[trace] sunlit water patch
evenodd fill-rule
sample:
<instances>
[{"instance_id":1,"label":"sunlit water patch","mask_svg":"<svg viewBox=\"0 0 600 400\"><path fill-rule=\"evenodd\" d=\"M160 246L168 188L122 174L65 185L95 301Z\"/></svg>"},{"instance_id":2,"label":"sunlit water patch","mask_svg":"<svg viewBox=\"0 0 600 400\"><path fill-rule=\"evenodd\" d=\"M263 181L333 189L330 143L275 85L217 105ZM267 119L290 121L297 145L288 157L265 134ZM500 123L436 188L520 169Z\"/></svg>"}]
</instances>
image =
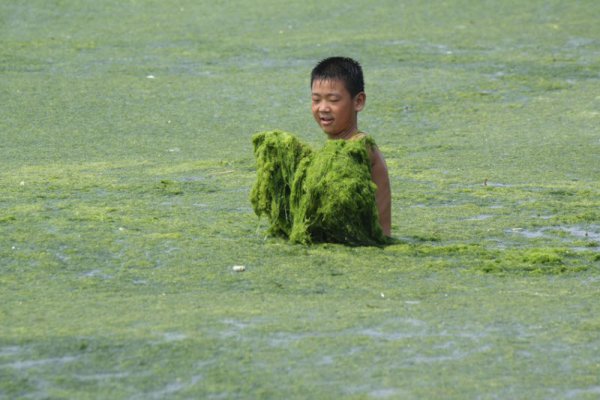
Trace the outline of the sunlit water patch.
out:
<instances>
[{"instance_id":1,"label":"sunlit water patch","mask_svg":"<svg viewBox=\"0 0 600 400\"><path fill-rule=\"evenodd\" d=\"M515 235L523 237L527 239L540 239L557 240L573 246L574 240L580 242L572 247L575 250L600 250L600 226L596 225L591 225L587 227L579 226L567 226L545 227L536 229L513 228L505 232L511 235ZM584 246L578 245L582 242L587 244Z\"/></svg>"},{"instance_id":2,"label":"sunlit water patch","mask_svg":"<svg viewBox=\"0 0 600 400\"><path fill-rule=\"evenodd\" d=\"M11 368L17 370L22 370L41 367L52 367L61 366L65 364L73 362L79 358L75 356L64 356L60 357L41 359L21 360L8 363L0 365L0 368Z\"/></svg>"}]
</instances>

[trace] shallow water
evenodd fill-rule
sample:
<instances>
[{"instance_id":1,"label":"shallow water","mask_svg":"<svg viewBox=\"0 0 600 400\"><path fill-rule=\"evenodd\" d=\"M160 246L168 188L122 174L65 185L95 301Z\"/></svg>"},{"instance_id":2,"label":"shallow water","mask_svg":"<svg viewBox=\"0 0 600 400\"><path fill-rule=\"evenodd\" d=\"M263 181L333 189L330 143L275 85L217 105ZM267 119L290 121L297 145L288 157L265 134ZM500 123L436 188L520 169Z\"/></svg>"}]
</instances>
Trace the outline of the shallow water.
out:
<instances>
[{"instance_id":1,"label":"shallow water","mask_svg":"<svg viewBox=\"0 0 600 400\"><path fill-rule=\"evenodd\" d=\"M598 137L600 78L599 10L595 1L448 1L435 3L382 1L375 7L358 2L182 2L4 2L0 5L1 155L0 188L0 398L432 398L596 398L600 384L599 297L600 241ZM369 105L360 115L361 129L373 135L388 162L393 194L393 244L382 248L332 245L298 246L265 236L266 224L254 216L247 196L256 174L250 138L254 132L277 129L295 132L316 148L325 140L310 117L308 74L316 60L332 54L354 54L364 65ZM232 272L233 265L245 265L245 273Z\"/></svg>"},{"instance_id":2,"label":"shallow water","mask_svg":"<svg viewBox=\"0 0 600 400\"><path fill-rule=\"evenodd\" d=\"M545 227L533 230L514 228L506 232L510 234L523 236L528 239L542 239L557 240L567 245L571 245L571 249L580 251L585 250L592 251L596 251L600 250L600 227L596 225L590 225L589 227L575 226L555 226ZM581 246L581 240L585 241L586 246ZM573 245L574 241L577 241L577 245Z\"/></svg>"}]
</instances>

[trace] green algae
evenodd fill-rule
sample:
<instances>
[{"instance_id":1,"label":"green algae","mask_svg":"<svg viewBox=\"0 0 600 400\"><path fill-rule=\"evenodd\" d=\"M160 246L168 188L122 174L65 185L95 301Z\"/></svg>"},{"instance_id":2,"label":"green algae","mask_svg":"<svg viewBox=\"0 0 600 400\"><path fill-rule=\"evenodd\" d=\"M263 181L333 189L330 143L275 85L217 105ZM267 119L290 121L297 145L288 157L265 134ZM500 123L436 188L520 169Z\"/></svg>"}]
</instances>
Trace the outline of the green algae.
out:
<instances>
[{"instance_id":1,"label":"green algae","mask_svg":"<svg viewBox=\"0 0 600 400\"><path fill-rule=\"evenodd\" d=\"M271 234L281 234L296 243L333 242L352 244L380 244L386 241L379 224L375 198L375 184L371 181L370 161L367 148L374 145L373 139L367 137L356 141L330 140L319 150L313 151L288 132L270 131L253 135L254 151L257 163L257 178L250 195L254 210L259 217L264 214L269 217Z\"/></svg>"},{"instance_id":2,"label":"green algae","mask_svg":"<svg viewBox=\"0 0 600 400\"><path fill-rule=\"evenodd\" d=\"M435 3L383 0L375 7L358 2L234 2L38 1L0 3L0 156L0 398L449 398L596 398L600 384L598 211L600 200L598 153L600 38L597 1L448 1ZM374 135L388 162L393 192L394 244L384 247L355 247L325 243L299 247L256 231L256 217L247 199L257 175L247 132L260 132L274 125L299 133L316 149L323 140L308 111L307 75L317 59L334 54L353 54L365 68L369 104L361 116L361 128ZM235 273L232 265L246 265L245 273Z\"/></svg>"},{"instance_id":3,"label":"green algae","mask_svg":"<svg viewBox=\"0 0 600 400\"><path fill-rule=\"evenodd\" d=\"M279 131L269 131L254 135L252 139L257 166L257 178L251 192L250 198L255 212L259 217L264 214L269 218L270 223L269 232L274 235L283 235L289 237L291 233L294 220L291 198L297 169L303 159L310 156L312 150L301 142L294 136L288 133Z\"/></svg>"},{"instance_id":4,"label":"green algae","mask_svg":"<svg viewBox=\"0 0 600 400\"><path fill-rule=\"evenodd\" d=\"M371 166L367 148L375 145L370 137L355 141L328 141L325 146L303 161L299 166L293 184L294 188L291 199L294 221L290 239L295 242L306 243L312 241L328 241L351 244L383 244L385 240L378 218L378 212L375 201L376 186L371 179Z\"/></svg>"}]
</instances>

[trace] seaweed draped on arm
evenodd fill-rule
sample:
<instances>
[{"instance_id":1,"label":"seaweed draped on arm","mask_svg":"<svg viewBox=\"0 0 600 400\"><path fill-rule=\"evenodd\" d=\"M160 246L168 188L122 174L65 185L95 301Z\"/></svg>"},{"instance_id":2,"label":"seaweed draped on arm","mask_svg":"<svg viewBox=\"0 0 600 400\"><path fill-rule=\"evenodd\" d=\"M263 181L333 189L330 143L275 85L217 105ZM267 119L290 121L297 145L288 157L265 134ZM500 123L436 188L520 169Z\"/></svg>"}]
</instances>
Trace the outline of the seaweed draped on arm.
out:
<instances>
[{"instance_id":1,"label":"seaweed draped on arm","mask_svg":"<svg viewBox=\"0 0 600 400\"><path fill-rule=\"evenodd\" d=\"M376 185L371 181L370 161L367 148L375 143L368 137L356 141L330 140L321 150L313 151L290 134L279 131L257 133L253 138L254 150L257 163L257 179L251 193L251 201L257 216L267 215L271 225L268 231L272 234L289 237L290 241L299 243L322 242L335 242L353 244L384 244L385 239L379 223L375 197Z\"/></svg>"},{"instance_id":2,"label":"seaweed draped on arm","mask_svg":"<svg viewBox=\"0 0 600 400\"><path fill-rule=\"evenodd\" d=\"M280 131L269 131L255 134L252 139L257 167L257 178L250 195L251 201L255 212L258 216L265 215L269 218L270 224L269 233L275 235L289 237L292 227L293 219L290 207L290 196L295 172L300 161L310 155L312 151L309 147L303 144L295 137L288 133Z\"/></svg>"}]
</instances>

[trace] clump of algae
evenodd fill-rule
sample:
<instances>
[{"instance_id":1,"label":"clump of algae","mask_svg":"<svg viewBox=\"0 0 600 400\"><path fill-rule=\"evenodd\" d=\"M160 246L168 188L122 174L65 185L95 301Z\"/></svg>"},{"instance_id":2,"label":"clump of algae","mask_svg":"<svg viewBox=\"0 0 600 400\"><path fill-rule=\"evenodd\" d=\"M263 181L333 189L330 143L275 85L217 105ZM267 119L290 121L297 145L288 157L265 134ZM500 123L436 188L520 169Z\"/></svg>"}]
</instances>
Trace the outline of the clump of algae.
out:
<instances>
[{"instance_id":1,"label":"clump of algae","mask_svg":"<svg viewBox=\"0 0 600 400\"><path fill-rule=\"evenodd\" d=\"M313 152L310 148L302 143L295 137L288 133L280 131L269 131L256 134L252 139L257 166L257 178L250 195L251 201L255 212L258 216L265 215L269 218L270 224L269 233L273 235L289 237L292 227L293 219L290 207L290 198L295 172L301 160L309 156Z\"/></svg>"},{"instance_id":2,"label":"clump of algae","mask_svg":"<svg viewBox=\"0 0 600 400\"><path fill-rule=\"evenodd\" d=\"M356 245L367 244L383 244L386 240L379 223L375 199L376 186L371 179L370 162L367 148L375 143L368 137L355 141L331 140L320 150L314 151L302 143L292 134L280 131L260 132L252 137L257 165L257 179L250 196L255 212L258 216L266 215L270 222L269 233L289 238L293 242L306 244L313 242L335 242Z\"/></svg>"}]
</instances>

